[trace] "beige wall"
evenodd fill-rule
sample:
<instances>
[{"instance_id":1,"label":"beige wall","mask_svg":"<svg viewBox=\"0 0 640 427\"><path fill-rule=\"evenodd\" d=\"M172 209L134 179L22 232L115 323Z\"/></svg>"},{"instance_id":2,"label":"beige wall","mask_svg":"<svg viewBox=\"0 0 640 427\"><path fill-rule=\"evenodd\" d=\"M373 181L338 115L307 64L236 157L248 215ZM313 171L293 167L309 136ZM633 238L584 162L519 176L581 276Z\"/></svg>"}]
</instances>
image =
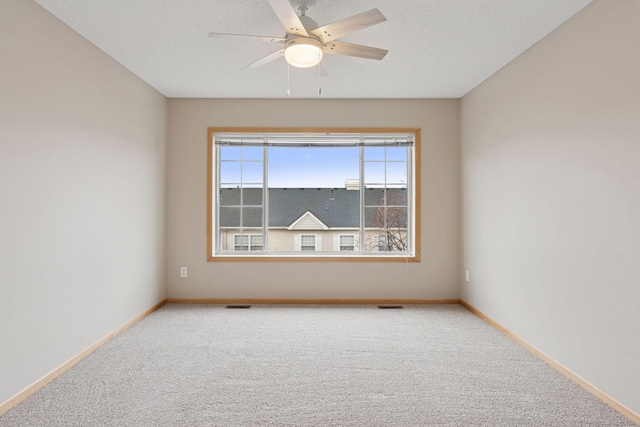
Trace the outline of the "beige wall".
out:
<instances>
[{"instance_id":1,"label":"beige wall","mask_svg":"<svg viewBox=\"0 0 640 427\"><path fill-rule=\"evenodd\" d=\"M640 242L640 84L639 27L640 3L636 0L598 0L465 97L459 100L171 100L167 100L31 1L3 0L0 4L0 290L0 403L166 296L164 285L164 201L167 194L167 296L179 298L454 298L458 295L635 411L640 413L640 357L639 264ZM420 127L422 131L422 261L418 263L206 263L206 138L208 126ZM168 187L165 194L165 147L168 122ZM465 268L471 272L471 283L457 282ZM189 278L178 279L178 267L189 266Z\"/></svg>"},{"instance_id":2,"label":"beige wall","mask_svg":"<svg viewBox=\"0 0 640 427\"><path fill-rule=\"evenodd\" d=\"M640 414L640 137L640 0L597 0L462 99L461 118L464 253L461 271L470 270L470 283L461 282L462 298L622 403Z\"/></svg>"},{"instance_id":3,"label":"beige wall","mask_svg":"<svg viewBox=\"0 0 640 427\"><path fill-rule=\"evenodd\" d=\"M169 103L168 202L168 251L167 274L169 297L178 298L457 298L459 203L459 100L365 100L291 99L269 100L246 99L224 100L171 99ZM420 263L242 263L206 262L206 170L207 128L211 126L280 127L418 127L422 129L422 250ZM178 272L181 266L189 267L189 278L180 279Z\"/></svg>"},{"instance_id":4,"label":"beige wall","mask_svg":"<svg viewBox=\"0 0 640 427\"><path fill-rule=\"evenodd\" d=\"M166 124L166 99L33 2L24 0L1 0L0 5L0 404L106 335L164 298L163 267Z\"/></svg>"}]
</instances>

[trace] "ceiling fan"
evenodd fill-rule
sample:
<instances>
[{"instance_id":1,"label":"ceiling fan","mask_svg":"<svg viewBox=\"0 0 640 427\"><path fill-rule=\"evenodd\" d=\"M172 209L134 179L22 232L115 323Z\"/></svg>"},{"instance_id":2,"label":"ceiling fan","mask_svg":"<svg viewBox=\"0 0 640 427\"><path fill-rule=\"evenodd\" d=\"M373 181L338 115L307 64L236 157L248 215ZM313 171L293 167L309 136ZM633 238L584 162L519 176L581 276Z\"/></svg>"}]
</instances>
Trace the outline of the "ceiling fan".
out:
<instances>
[{"instance_id":1,"label":"ceiling fan","mask_svg":"<svg viewBox=\"0 0 640 427\"><path fill-rule=\"evenodd\" d=\"M240 34L216 33L210 32L208 37L226 37L250 39L280 44L284 44L283 48L246 66L249 69L256 68L276 60L283 56L290 65L301 68L306 68L318 65L321 61L324 53L378 60L382 60L388 52L387 50L355 44L339 41L337 39L387 20L377 8L335 22L321 27L306 14L308 7L304 5L299 7L300 15L299 17L288 0L267 0L271 6L284 28L286 33L285 37L271 37Z\"/></svg>"}]
</instances>

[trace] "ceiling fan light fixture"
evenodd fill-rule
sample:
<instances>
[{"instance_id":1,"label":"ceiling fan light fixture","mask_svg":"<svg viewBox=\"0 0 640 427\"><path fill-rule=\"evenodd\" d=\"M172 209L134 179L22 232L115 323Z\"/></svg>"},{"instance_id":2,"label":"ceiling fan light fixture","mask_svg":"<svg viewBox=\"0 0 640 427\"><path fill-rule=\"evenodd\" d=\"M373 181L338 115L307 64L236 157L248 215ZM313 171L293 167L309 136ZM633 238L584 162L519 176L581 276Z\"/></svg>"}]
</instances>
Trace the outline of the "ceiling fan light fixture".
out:
<instances>
[{"instance_id":1,"label":"ceiling fan light fixture","mask_svg":"<svg viewBox=\"0 0 640 427\"><path fill-rule=\"evenodd\" d=\"M284 56L287 62L291 65L300 68L307 68L317 65L322 59L323 53L321 48L322 44L318 40L311 38L299 37L286 41Z\"/></svg>"}]
</instances>

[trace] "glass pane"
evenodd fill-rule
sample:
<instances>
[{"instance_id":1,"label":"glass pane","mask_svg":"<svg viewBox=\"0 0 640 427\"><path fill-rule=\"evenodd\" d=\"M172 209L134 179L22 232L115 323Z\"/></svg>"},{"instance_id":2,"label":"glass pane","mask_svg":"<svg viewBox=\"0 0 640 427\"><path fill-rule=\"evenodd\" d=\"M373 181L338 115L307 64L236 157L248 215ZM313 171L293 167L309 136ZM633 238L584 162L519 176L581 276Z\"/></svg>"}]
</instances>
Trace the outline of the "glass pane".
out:
<instances>
[{"instance_id":1,"label":"glass pane","mask_svg":"<svg viewBox=\"0 0 640 427\"><path fill-rule=\"evenodd\" d=\"M354 245L355 237L351 235L341 235L340 238L340 244L341 246L346 245L352 246Z\"/></svg>"},{"instance_id":2,"label":"glass pane","mask_svg":"<svg viewBox=\"0 0 640 427\"><path fill-rule=\"evenodd\" d=\"M379 252L390 252L392 248L391 243L389 239L388 233L382 232L376 236L375 245L375 250Z\"/></svg>"},{"instance_id":3,"label":"glass pane","mask_svg":"<svg viewBox=\"0 0 640 427\"><path fill-rule=\"evenodd\" d=\"M263 218L262 217L263 208L259 208L249 207L251 208L220 207L220 214L219 221L220 227L230 228L234 227L238 228L242 227L246 228L249 227L262 227Z\"/></svg>"},{"instance_id":4,"label":"glass pane","mask_svg":"<svg viewBox=\"0 0 640 427\"><path fill-rule=\"evenodd\" d=\"M244 185L253 184L261 184L263 181L263 162L242 162L242 181Z\"/></svg>"},{"instance_id":5,"label":"glass pane","mask_svg":"<svg viewBox=\"0 0 640 427\"><path fill-rule=\"evenodd\" d=\"M220 207L219 211L219 215L218 222L220 227L240 227L241 223L240 222L240 208Z\"/></svg>"},{"instance_id":6,"label":"glass pane","mask_svg":"<svg viewBox=\"0 0 640 427\"><path fill-rule=\"evenodd\" d=\"M385 162L364 162L364 181L366 187L371 186L375 187L384 186L385 180Z\"/></svg>"},{"instance_id":7,"label":"glass pane","mask_svg":"<svg viewBox=\"0 0 640 427\"><path fill-rule=\"evenodd\" d=\"M386 162L386 184L407 184L407 162Z\"/></svg>"},{"instance_id":8,"label":"glass pane","mask_svg":"<svg viewBox=\"0 0 640 427\"><path fill-rule=\"evenodd\" d=\"M380 207L369 207L365 208L365 228L377 228L381 229L384 228L385 220L385 210L382 206Z\"/></svg>"},{"instance_id":9,"label":"glass pane","mask_svg":"<svg viewBox=\"0 0 640 427\"><path fill-rule=\"evenodd\" d=\"M262 247L264 242L264 236L261 234L257 234L255 235L251 235L251 237L250 241L252 246L258 246Z\"/></svg>"},{"instance_id":10,"label":"glass pane","mask_svg":"<svg viewBox=\"0 0 640 427\"><path fill-rule=\"evenodd\" d=\"M268 232L268 251L273 252L292 252L296 249L294 248L295 243L294 232L286 229L282 228L275 229L270 227L267 232Z\"/></svg>"},{"instance_id":11,"label":"glass pane","mask_svg":"<svg viewBox=\"0 0 640 427\"><path fill-rule=\"evenodd\" d=\"M365 233L365 237L364 252L374 252L385 251L386 245L386 237L384 233L380 231L376 231L370 230Z\"/></svg>"},{"instance_id":12,"label":"glass pane","mask_svg":"<svg viewBox=\"0 0 640 427\"><path fill-rule=\"evenodd\" d=\"M378 250L388 252L404 252L408 250L408 242L406 230L394 230L392 229L387 231L384 235L384 239L380 242L381 244Z\"/></svg>"},{"instance_id":13,"label":"glass pane","mask_svg":"<svg viewBox=\"0 0 640 427\"><path fill-rule=\"evenodd\" d=\"M368 208L365 213L367 222L372 228L366 231L365 251L382 251L387 252L406 251L408 246L407 229L407 208Z\"/></svg>"},{"instance_id":14,"label":"glass pane","mask_svg":"<svg viewBox=\"0 0 640 427\"><path fill-rule=\"evenodd\" d=\"M263 239L262 230L250 230L252 231L241 234L237 234L233 235L233 246L225 250L256 252L254 251L263 251Z\"/></svg>"},{"instance_id":15,"label":"glass pane","mask_svg":"<svg viewBox=\"0 0 640 427\"><path fill-rule=\"evenodd\" d=\"M365 241L365 251L370 252L404 252L408 250L408 244L406 231L402 230L403 231L386 230L388 231L382 231L375 233L372 232L367 234Z\"/></svg>"},{"instance_id":16,"label":"glass pane","mask_svg":"<svg viewBox=\"0 0 640 427\"><path fill-rule=\"evenodd\" d=\"M380 207L376 208L365 208L365 227L369 228L384 229L406 229L408 216L407 217L408 211L406 207Z\"/></svg>"},{"instance_id":17,"label":"glass pane","mask_svg":"<svg viewBox=\"0 0 640 427\"><path fill-rule=\"evenodd\" d=\"M355 147L270 147L268 152L269 160L268 178L270 187L279 188L345 188L345 180L352 179L358 180L359 175L359 148Z\"/></svg>"},{"instance_id":18,"label":"glass pane","mask_svg":"<svg viewBox=\"0 0 640 427\"><path fill-rule=\"evenodd\" d=\"M234 238L234 251L248 251L249 249L249 236L247 235L235 235Z\"/></svg>"},{"instance_id":19,"label":"glass pane","mask_svg":"<svg viewBox=\"0 0 640 427\"><path fill-rule=\"evenodd\" d=\"M403 230L407 228L407 207L388 207L386 211L387 221L387 228L391 230Z\"/></svg>"},{"instance_id":20,"label":"glass pane","mask_svg":"<svg viewBox=\"0 0 640 427\"><path fill-rule=\"evenodd\" d=\"M243 197L242 198L244 206L261 206L263 202L263 188L244 188L242 193Z\"/></svg>"},{"instance_id":21,"label":"glass pane","mask_svg":"<svg viewBox=\"0 0 640 427\"><path fill-rule=\"evenodd\" d=\"M221 147L220 148L220 159L223 160L240 160L241 152L241 151L240 147L231 147L223 146Z\"/></svg>"},{"instance_id":22,"label":"glass pane","mask_svg":"<svg viewBox=\"0 0 640 427\"><path fill-rule=\"evenodd\" d=\"M386 206L407 206L407 189L403 186L394 187L389 185L386 190Z\"/></svg>"},{"instance_id":23,"label":"glass pane","mask_svg":"<svg viewBox=\"0 0 640 427\"><path fill-rule=\"evenodd\" d=\"M407 153L408 147L386 147L386 161L407 161Z\"/></svg>"},{"instance_id":24,"label":"glass pane","mask_svg":"<svg viewBox=\"0 0 640 427\"><path fill-rule=\"evenodd\" d=\"M242 227L263 227L263 208L258 208L250 207L248 208L246 207L242 209Z\"/></svg>"},{"instance_id":25,"label":"glass pane","mask_svg":"<svg viewBox=\"0 0 640 427\"><path fill-rule=\"evenodd\" d=\"M220 162L220 178L221 186L225 186L225 184L239 184L241 181L241 162Z\"/></svg>"},{"instance_id":26,"label":"glass pane","mask_svg":"<svg viewBox=\"0 0 640 427\"><path fill-rule=\"evenodd\" d=\"M243 161L252 160L258 160L262 161L263 159L263 147L242 147L242 159Z\"/></svg>"},{"instance_id":27,"label":"glass pane","mask_svg":"<svg viewBox=\"0 0 640 427\"><path fill-rule=\"evenodd\" d=\"M218 236L219 251L230 251L234 250L234 235L238 233L238 229L220 229Z\"/></svg>"},{"instance_id":28,"label":"glass pane","mask_svg":"<svg viewBox=\"0 0 640 427\"><path fill-rule=\"evenodd\" d=\"M385 188L366 188L364 191L364 199L365 206L381 206L385 204Z\"/></svg>"},{"instance_id":29,"label":"glass pane","mask_svg":"<svg viewBox=\"0 0 640 427\"><path fill-rule=\"evenodd\" d=\"M342 251L354 251L355 249L355 236L351 235L343 235L339 236L339 250Z\"/></svg>"},{"instance_id":30,"label":"glass pane","mask_svg":"<svg viewBox=\"0 0 640 427\"><path fill-rule=\"evenodd\" d=\"M366 161L373 160L384 160L385 156L385 147L365 147L364 150L364 157Z\"/></svg>"},{"instance_id":31,"label":"glass pane","mask_svg":"<svg viewBox=\"0 0 640 427\"><path fill-rule=\"evenodd\" d=\"M240 188L220 188L220 194L219 198L221 206L240 205Z\"/></svg>"},{"instance_id":32,"label":"glass pane","mask_svg":"<svg viewBox=\"0 0 640 427\"><path fill-rule=\"evenodd\" d=\"M301 246L315 246L315 236L311 235L305 235L301 236Z\"/></svg>"},{"instance_id":33,"label":"glass pane","mask_svg":"<svg viewBox=\"0 0 640 427\"><path fill-rule=\"evenodd\" d=\"M360 191L356 190L347 190L342 188L340 189L335 189L327 194L328 198L321 199L319 195L316 207L310 211L321 221L330 228L338 227L343 228L359 228L360 216Z\"/></svg>"}]
</instances>

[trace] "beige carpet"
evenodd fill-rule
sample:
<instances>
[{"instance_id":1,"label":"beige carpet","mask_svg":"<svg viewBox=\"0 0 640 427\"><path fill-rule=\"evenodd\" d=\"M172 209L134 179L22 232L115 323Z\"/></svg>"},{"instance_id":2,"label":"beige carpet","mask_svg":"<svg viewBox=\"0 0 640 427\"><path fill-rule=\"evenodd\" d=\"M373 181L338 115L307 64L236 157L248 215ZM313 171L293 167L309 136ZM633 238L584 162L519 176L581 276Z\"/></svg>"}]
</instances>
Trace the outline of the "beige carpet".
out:
<instances>
[{"instance_id":1,"label":"beige carpet","mask_svg":"<svg viewBox=\"0 0 640 427\"><path fill-rule=\"evenodd\" d=\"M222 306L168 304L115 338L28 399L0 417L0 426L256 426L260 425L311 426L634 426L631 422L458 305L407 306L398 310L384 310L371 306L254 306L249 309L226 309Z\"/></svg>"}]
</instances>

